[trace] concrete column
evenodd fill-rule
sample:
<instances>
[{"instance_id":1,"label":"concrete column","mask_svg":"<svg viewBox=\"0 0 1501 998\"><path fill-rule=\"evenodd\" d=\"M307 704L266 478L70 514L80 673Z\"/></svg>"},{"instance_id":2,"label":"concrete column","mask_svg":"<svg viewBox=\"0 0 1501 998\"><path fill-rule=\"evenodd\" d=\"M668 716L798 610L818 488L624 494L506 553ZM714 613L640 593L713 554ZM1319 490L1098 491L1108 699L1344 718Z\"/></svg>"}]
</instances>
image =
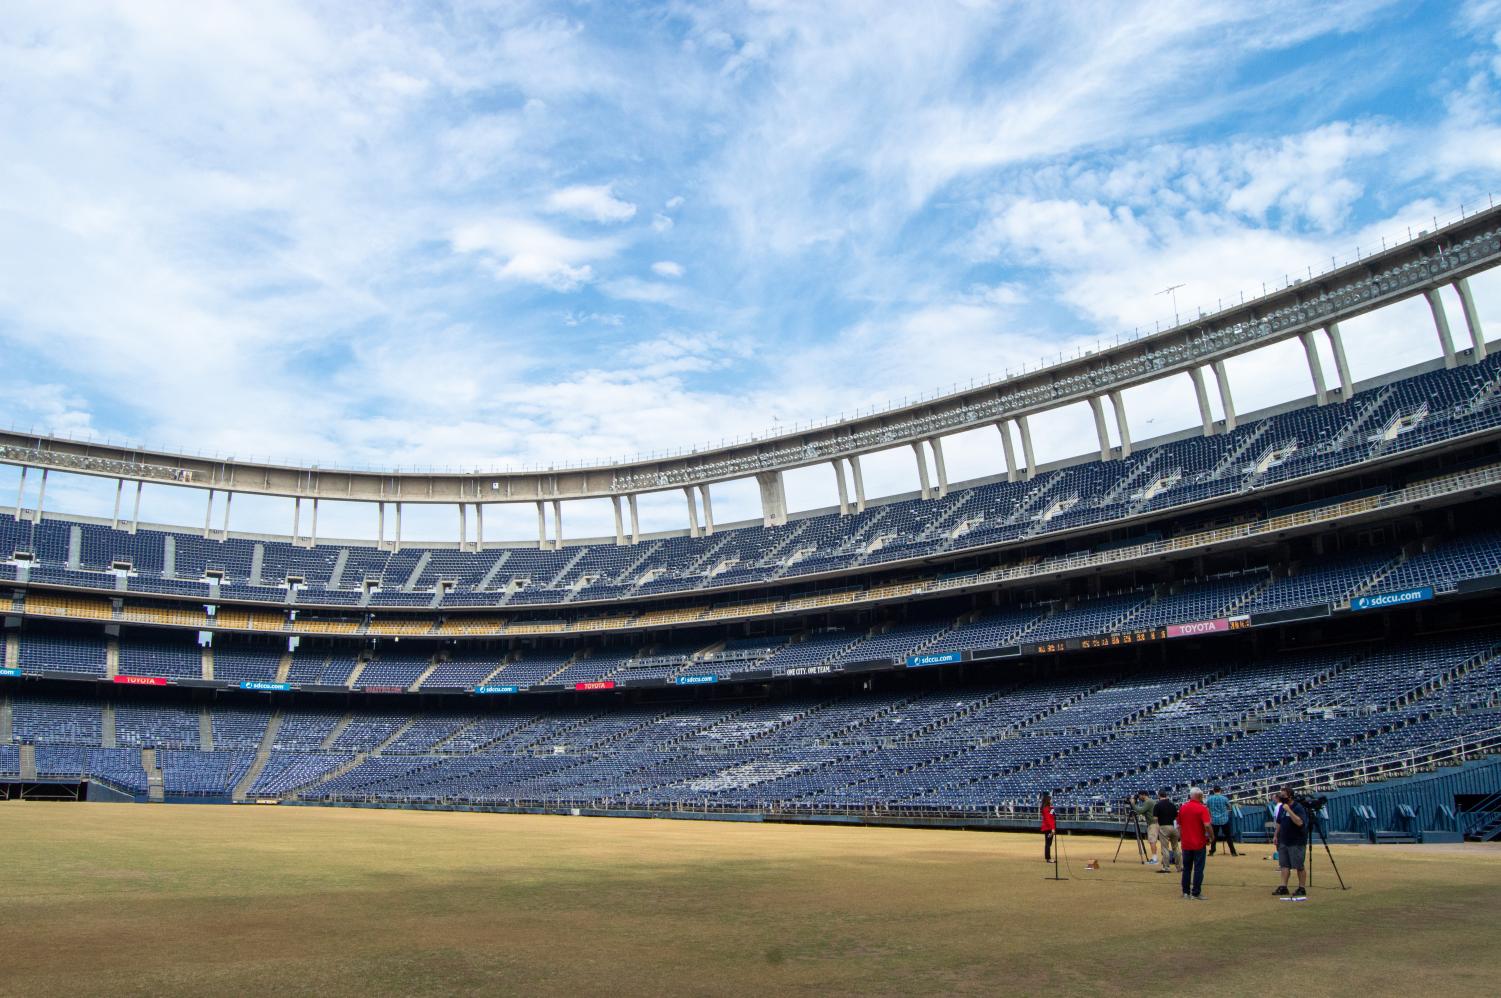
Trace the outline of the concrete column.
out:
<instances>
[{"instance_id":1,"label":"concrete column","mask_svg":"<svg viewBox=\"0 0 1501 998\"><path fill-rule=\"evenodd\" d=\"M1188 372L1192 382L1201 418L1204 436L1214 435L1214 421L1210 406L1202 367L1192 367Z\"/></svg>"},{"instance_id":2,"label":"concrete column","mask_svg":"<svg viewBox=\"0 0 1501 998\"><path fill-rule=\"evenodd\" d=\"M476 532L475 551L484 551L483 503L476 502L474 505L476 526Z\"/></svg>"},{"instance_id":3,"label":"concrete column","mask_svg":"<svg viewBox=\"0 0 1501 998\"><path fill-rule=\"evenodd\" d=\"M1118 390L1110 393L1120 444L1120 456L1123 460L1132 454L1132 444L1126 412L1122 393Z\"/></svg>"},{"instance_id":4,"label":"concrete column","mask_svg":"<svg viewBox=\"0 0 1501 998\"><path fill-rule=\"evenodd\" d=\"M1330 323L1323 329L1329 341L1340 383L1341 401L1348 401L1353 393L1353 384L1339 328L1338 323Z\"/></svg>"},{"instance_id":5,"label":"concrete column","mask_svg":"<svg viewBox=\"0 0 1501 998\"><path fill-rule=\"evenodd\" d=\"M536 504L538 532L538 543L539 549L547 549L546 522L545 508L542 501L538 500Z\"/></svg>"},{"instance_id":6,"label":"concrete column","mask_svg":"<svg viewBox=\"0 0 1501 998\"><path fill-rule=\"evenodd\" d=\"M459 551L464 551L467 546L467 504L461 502L458 505Z\"/></svg>"},{"instance_id":7,"label":"concrete column","mask_svg":"<svg viewBox=\"0 0 1501 998\"><path fill-rule=\"evenodd\" d=\"M995 425L1001 437L1008 482L1015 482L1018 478L1015 456L1014 445L1011 435L1009 422L1005 420L1000 420Z\"/></svg>"},{"instance_id":8,"label":"concrete column","mask_svg":"<svg viewBox=\"0 0 1501 998\"><path fill-rule=\"evenodd\" d=\"M783 526L787 520L786 500L783 477L781 471L759 472L755 476L758 483L763 511L763 526Z\"/></svg>"},{"instance_id":9,"label":"concrete column","mask_svg":"<svg viewBox=\"0 0 1501 998\"><path fill-rule=\"evenodd\" d=\"M715 530L709 484L699 486L700 495L704 516L704 531L706 535L713 535Z\"/></svg>"},{"instance_id":10,"label":"concrete column","mask_svg":"<svg viewBox=\"0 0 1501 998\"><path fill-rule=\"evenodd\" d=\"M561 550L563 546L563 525L561 507L561 501L556 499L552 502L555 533L554 543L553 546L554 550Z\"/></svg>"},{"instance_id":11,"label":"concrete column","mask_svg":"<svg viewBox=\"0 0 1501 998\"><path fill-rule=\"evenodd\" d=\"M402 533L402 503L399 501L395 503L395 527L394 550L398 553L401 549Z\"/></svg>"},{"instance_id":12,"label":"concrete column","mask_svg":"<svg viewBox=\"0 0 1501 998\"><path fill-rule=\"evenodd\" d=\"M1479 316L1467 278L1462 278L1453 284L1460 299L1462 309L1472 344L1471 363L1478 363L1487 357L1487 348Z\"/></svg>"},{"instance_id":13,"label":"concrete column","mask_svg":"<svg viewBox=\"0 0 1501 998\"><path fill-rule=\"evenodd\" d=\"M1431 288L1424 292L1432 314L1444 359L1445 367L1452 370L1457 364L1457 358L1454 350L1451 332L1444 307L1440 297L1439 289Z\"/></svg>"},{"instance_id":14,"label":"concrete column","mask_svg":"<svg viewBox=\"0 0 1501 998\"><path fill-rule=\"evenodd\" d=\"M630 541L633 545L639 542L640 535L637 496L635 493L628 495L628 501L630 524Z\"/></svg>"},{"instance_id":15,"label":"concrete column","mask_svg":"<svg viewBox=\"0 0 1501 998\"><path fill-rule=\"evenodd\" d=\"M234 492L230 491L225 493L225 503L222 521L221 536L221 540L227 540L229 528L231 507Z\"/></svg>"},{"instance_id":16,"label":"concrete column","mask_svg":"<svg viewBox=\"0 0 1501 998\"><path fill-rule=\"evenodd\" d=\"M316 546L317 542L319 499L315 497L312 501L311 531L309 541L309 547Z\"/></svg>"},{"instance_id":17,"label":"concrete column","mask_svg":"<svg viewBox=\"0 0 1501 998\"><path fill-rule=\"evenodd\" d=\"M1025 463L1025 475L1027 481L1035 476L1036 467L1034 457L1033 443L1030 434L1028 419L1026 415L1018 416L1015 422L1019 431Z\"/></svg>"},{"instance_id":18,"label":"concrete column","mask_svg":"<svg viewBox=\"0 0 1501 998\"><path fill-rule=\"evenodd\" d=\"M615 532L615 542L617 546L623 546L625 542L622 515L621 500L620 496L616 495L611 497L613 509Z\"/></svg>"},{"instance_id":19,"label":"concrete column","mask_svg":"<svg viewBox=\"0 0 1501 998\"><path fill-rule=\"evenodd\" d=\"M946 497L948 490L948 482L944 457L940 437L933 437L928 442L933 454L934 464L938 482L938 497Z\"/></svg>"},{"instance_id":20,"label":"concrete column","mask_svg":"<svg viewBox=\"0 0 1501 998\"><path fill-rule=\"evenodd\" d=\"M49 475L49 469L43 468L40 480L37 504L34 516L34 523L39 524L42 522L44 509L46 487Z\"/></svg>"},{"instance_id":21,"label":"concrete column","mask_svg":"<svg viewBox=\"0 0 1501 998\"><path fill-rule=\"evenodd\" d=\"M144 482L138 480L136 489L130 533L134 534L138 531L140 508Z\"/></svg>"},{"instance_id":22,"label":"concrete column","mask_svg":"<svg viewBox=\"0 0 1501 998\"><path fill-rule=\"evenodd\" d=\"M848 515L849 511L848 490L842 459L836 458L831 464L835 474L839 503L839 510L841 515Z\"/></svg>"},{"instance_id":23,"label":"concrete column","mask_svg":"<svg viewBox=\"0 0 1501 998\"><path fill-rule=\"evenodd\" d=\"M921 498L925 500L930 499L932 495L926 457L923 450L922 441L911 443L916 459L919 478Z\"/></svg>"},{"instance_id":24,"label":"concrete column","mask_svg":"<svg viewBox=\"0 0 1501 998\"><path fill-rule=\"evenodd\" d=\"M1321 364L1312 330L1301 333L1299 337L1305 351L1305 355L1314 389L1317 404L1321 406L1325 405L1328 399L1325 387Z\"/></svg>"},{"instance_id":25,"label":"concrete column","mask_svg":"<svg viewBox=\"0 0 1501 998\"><path fill-rule=\"evenodd\" d=\"M21 517L21 512L24 500L24 493L27 474L29 469L23 465L20 472L19 486L14 515L14 519L19 521Z\"/></svg>"},{"instance_id":26,"label":"concrete column","mask_svg":"<svg viewBox=\"0 0 1501 998\"><path fill-rule=\"evenodd\" d=\"M120 508L123 492L124 479L117 479L117 488L112 518L112 529L119 529Z\"/></svg>"},{"instance_id":27,"label":"concrete column","mask_svg":"<svg viewBox=\"0 0 1501 998\"><path fill-rule=\"evenodd\" d=\"M202 536L207 539L210 533L210 524L213 508L215 490L211 489L207 491L207 498L204 525L203 526Z\"/></svg>"},{"instance_id":28,"label":"concrete column","mask_svg":"<svg viewBox=\"0 0 1501 998\"><path fill-rule=\"evenodd\" d=\"M686 486L683 490L687 503L690 537L696 538L700 536L700 531L693 486Z\"/></svg>"},{"instance_id":29,"label":"concrete column","mask_svg":"<svg viewBox=\"0 0 1501 998\"><path fill-rule=\"evenodd\" d=\"M294 545L298 542L300 531L300 521L301 499L299 496L294 499L294 521L292 530L291 541Z\"/></svg>"},{"instance_id":30,"label":"concrete column","mask_svg":"<svg viewBox=\"0 0 1501 998\"><path fill-rule=\"evenodd\" d=\"M378 509L378 549L383 549L385 537L385 502L382 501L377 503Z\"/></svg>"},{"instance_id":31,"label":"concrete column","mask_svg":"<svg viewBox=\"0 0 1501 998\"><path fill-rule=\"evenodd\" d=\"M1214 361L1211 366L1217 381L1224 414L1225 432L1229 433L1235 429L1237 425L1236 415L1229 381L1225 366L1223 361Z\"/></svg>"},{"instance_id":32,"label":"concrete column","mask_svg":"<svg viewBox=\"0 0 1501 998\"><path fill-rule=\"evenodd\" d=\"M1106 426L1101 399L1098 395L1088 399L1093 415L1099 447L1099 454L1102 461L1109 459L1111 447Z\"/></svg>"},{"instance_id":33,"label":"concrete column","mask_svg":"<svg viewBox=\"0 0 1501 998\"><path fill-rule=\"evenodd\" d=\"M863 512L866 507L866 498L863 483L863 473L859 455L853 455L848 459L852 475L855 495L855 512Z\"/></svg>"}]
</instances>

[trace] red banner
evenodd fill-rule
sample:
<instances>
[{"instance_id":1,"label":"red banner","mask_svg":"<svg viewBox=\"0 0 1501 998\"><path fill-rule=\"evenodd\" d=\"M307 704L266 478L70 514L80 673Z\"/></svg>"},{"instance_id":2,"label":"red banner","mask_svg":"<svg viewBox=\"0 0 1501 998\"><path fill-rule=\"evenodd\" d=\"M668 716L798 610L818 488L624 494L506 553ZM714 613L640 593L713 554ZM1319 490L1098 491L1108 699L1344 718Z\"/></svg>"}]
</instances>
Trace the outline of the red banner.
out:
<instances>
[{"instance_id":1,"label":"red banner","mask_svg":"<svg viewBox=\"0 0 1501 998\"><path fill-rule=\"evenodd\" d=\"M132 685L139 685L162 686L168 685L168 679L161 677L126 675L116 675L113 679L113 683Z\"/></svg>"},{"instance_id":2,"label":"red banner","mask_svg":"<svg viewBox=\"0 0 1501 998\"><path fill-rule=\"evenodd\" d=\"M405 687L397 686L367 686L362 688L362 692L387 694L394 693L403 693L408 691Z\"/></svg>"},{"instance_id":3,"label":"red banner","mask_svg":"<svg viewBox=\"0 0 1501 998\"><path fill-rule=\"evenodd\" d=\"M613 680L601 680L599 681L588 681L575 683L574 688L577 691L608 690L615 688L616 684Z\"/></svg>"},{"instance_id":4,"label":"red banner","mask_svg":"<svg viewBox=\"0 0 1501 998\"><path fill-rule=\"evenodd\" d=\"M1167 627L1167 637L1174 638L1227 631L1231 629L1229 620L1225 618L1181 624L1172 624Z\"/></svg>"}]
</instances>

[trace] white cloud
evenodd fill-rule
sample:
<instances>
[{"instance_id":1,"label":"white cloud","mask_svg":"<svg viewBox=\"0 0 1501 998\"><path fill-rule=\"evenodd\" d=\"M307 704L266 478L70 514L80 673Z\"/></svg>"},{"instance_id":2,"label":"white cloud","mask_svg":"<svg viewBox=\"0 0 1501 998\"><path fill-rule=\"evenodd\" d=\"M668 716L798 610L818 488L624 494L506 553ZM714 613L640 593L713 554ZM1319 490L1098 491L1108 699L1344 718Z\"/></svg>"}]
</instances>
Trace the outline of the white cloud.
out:
<instances>
[{"instance_id":1,"label":"white cloud","mask_svg":"<svg viewBox=\"0 0 1501 998\"><path fill-rule=\"evenodd\" d=\"M637 209L634 204L620 199L614 195L611 185L577 185L555 190L546 198L545 205L552 212L599 223L620 223L634 217Z\"/></svg>"},{"instance_id":2,"label":"white cloud","mask_svg":"<svg viewBox=\"0 0 1501 998\"><path fill-rule=\"evenodd\" d=\"M566 236L537 222L515 218L498 218L466 223L455 228L449 239L454 251L461 254L477 253L492 261L497 278L543 285L559 292L573 291L594 279L594 272L589 262L608 257L616 252L618 244L610 239L579 239Z\"/></svg>"},{"instance_id":3,"label":"white cloud","mask_svg":"<svg viewBox=\"0 0 1501 998\"><path fill-rule=\"evenodd\" d=\"M601 282L599 287L605 294L618 299L637 302L661 304L676 304L682 300L682 290L678 287L654 281L645 281L632 277L624 277Z\"/></svg>"},{"instance_id":4,"label":"white cloud","mask_svg":"<svg viewBox=\"0 0 1501 998\"><path fill-rule=\"evenodd\" d=\"M667 278L680 278L684 275L685 271L682 265L676 262L664 260L655 262L651 266L652 271L659 276Z\"/></svg>"},{"instance_id":5,"label":"white cloud","mask_svg":"<svg viewBox=\"0 0 1501 998\"><path fill-rule=\"evenodd\" d=\"M652 227L657 233L664 233L673 228L674 224L673 220L669 217L660 213L653 214Z\"/></svg>"}]
</instances>

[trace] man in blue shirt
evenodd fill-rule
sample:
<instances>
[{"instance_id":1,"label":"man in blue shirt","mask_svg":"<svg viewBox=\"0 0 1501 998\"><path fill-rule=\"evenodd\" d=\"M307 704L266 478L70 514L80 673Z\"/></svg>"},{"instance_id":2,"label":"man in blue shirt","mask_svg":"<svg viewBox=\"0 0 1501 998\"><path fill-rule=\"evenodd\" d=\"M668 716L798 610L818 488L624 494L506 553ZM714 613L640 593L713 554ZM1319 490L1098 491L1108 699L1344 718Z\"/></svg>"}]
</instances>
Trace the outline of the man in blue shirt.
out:
<instances>
[{"instance_id":1,"label":"man in blue shirt","mask_svg":"<svg viewBox=\"0 0 1501 998\"><path fill-rule=\"evenodd\" d=\"M1215 855L1219 842L1225 842L1231 855L1238 856L1235 846L1233 834L1231 805L1228 797L1224 795L1222 787L1215 786L1205 803L1210 812L1214 835L1211 841L1209 855Z\"/></svg>"},{"instance_id":2,"label":"man in blue shirt","mask_svg":"<svg viewBox=\"0 0 1501 998\"><path fill-rule=\"evenodd\" d=\"M1277 895L1289 895L1288 884L1290 872L1296 869L1298 877L1298 886L1293 896L1306 896L1306 880L1305 857L1308 827L1308 815L1306 809L1296 801L1290 786L1279 793L1273 844L1277 852L1282 884L1273 892Z\"/></svg>"}]
</instances>

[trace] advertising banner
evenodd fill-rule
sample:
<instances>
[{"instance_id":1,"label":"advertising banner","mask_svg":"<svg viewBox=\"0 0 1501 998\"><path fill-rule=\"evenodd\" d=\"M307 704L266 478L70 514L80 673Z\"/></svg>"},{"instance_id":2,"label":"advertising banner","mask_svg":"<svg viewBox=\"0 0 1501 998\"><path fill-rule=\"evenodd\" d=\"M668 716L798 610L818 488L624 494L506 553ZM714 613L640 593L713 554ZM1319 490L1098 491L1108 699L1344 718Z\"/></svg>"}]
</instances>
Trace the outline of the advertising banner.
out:
<instances>
[{"instance_id":1,"label":"advertising banner","mask_svg":"<svg viewBox=\"0 0 1501 998\"><path fill-rule=\"evenodd\" d=\"M515 685L483 685L474 689L475 694L514 694L519 692L519 687Z\"/></svg>"},{"instance_id":2,"label":"advertising banner","mask_svg":"<svg viewBox=\"0 0 1501 998\"><path fill-rule=\"evenodd\" d=\"M1432 587L1418 587L1411 589L1357 597L1351 601L1351 610L1377 609L1426 601L1435 598Z\"/></svg>"},{"instance_id":3,"label":"advertising banner","mask_svg":"<svg viewBox=\"0 0 1501 998\"><path fill-rule=\"evenodd\" d=\"M577 691L591 691L610 690L615 688L616 684L613 680L599 680L597 681L589 681L577 682L573 685L573 689Z\"/></svg>"},{"instance_id":4,"label":"advertising banner","mask_svg":"<svg viewBox=\"0 0 1501 998\"><path fill-rule=\"evenodd\" d=\"M1230 630L1230 622L1226 617L1217 619L1180 624L1171 624L1167 626L1167 638L1174 638L1226 631Z\"/></svg>"},{"instance_id":5,"label":"advertising banner","mask_svg":"<svg viewBox=\"0 0 1501 998\"><path fill-rule=\"evenodd\" d=\"M287 683L281 683L266 681L242 681L238 684L241 689L264 691L290 691L293 687Z\"/></svg>"},{"instance_id":6,"label":"advertising banner","mask_svg":"<svg viewBox=\"0 0 1501 998\"><path fill-rule=\"evenodd\" d=\"M386 694L397 694L407 692L407 688L401 686L378 685L374 686L365 686L361 688L363 692L369 693Z\"/></svg>"},{"instance_id":7,"label":"advertising banner","mask_svg":"<svg viewBox=\"0 0 1501 998\"><path fill-rule=\"evenodd\" d=\"M687 675L675 677L674 681L676 685L701 685L717 683L718 679L717 675L707 674L709 675Z\"/></svg>"},{"instance_id":8,"label":"advertising banner","mask_svg":"<svg viewBox=\"0 0 1501 998\"><path fill-rule=\"evenodd\" d=\"M906 657L906 667L911 668L923 667L944 664L957 663L963 660L962 652L944 652L940 653L929 653Z\"/></svg>"},{"instance_id":9,"label":"advertising banner","mask_svg":"<svg viewBox=\"0 0 1501 998\"><path fill-rule=\"evenodd\" d=\"M163 677L137 676L130 675L117 675L112 679L113 683L128 685L138 685L161 686L168 685L168 680Z\"/></svg>"},{"instance_id":10,"label":"advertising banner","mask_svg":"<svg viewBox=\"0 0 1501 998\"><path fill-rule=\"evenodd\" d=\"M10 668L0 668L0 677L18 677L22 675L22 670L18 668Z\"/></svg>"}]
</instances>

